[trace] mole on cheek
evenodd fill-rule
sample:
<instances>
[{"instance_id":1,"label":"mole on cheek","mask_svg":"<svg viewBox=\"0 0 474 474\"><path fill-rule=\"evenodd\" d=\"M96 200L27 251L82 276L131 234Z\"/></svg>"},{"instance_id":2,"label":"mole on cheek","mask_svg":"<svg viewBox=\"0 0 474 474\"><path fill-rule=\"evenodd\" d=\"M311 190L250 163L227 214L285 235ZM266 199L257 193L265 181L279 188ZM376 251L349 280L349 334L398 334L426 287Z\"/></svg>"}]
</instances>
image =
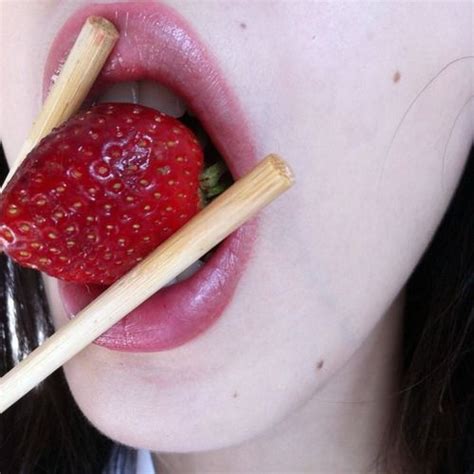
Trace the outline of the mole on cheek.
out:
<instances>
[{"instance_id":1,"label":"mole on cheek","mask_svg":"<svg viewBox=\"0 0 474 474\"><path fill-rule=\"evenodd\" d=\"M322 368L324 364L324 360L320 360L317 364L317 368L318 370L322 369Z\"/></svg>"},{"instance_id":2,"label":"mole on cheek","mask_svg":"<svg viewBox=\"0 0 474 474\"><path fill-rule=\"evenodd\" d=\"M393 76L393 82L395 83L399 82L399 81L401 77L401 75L399 71L396 71Z\"/></svg>"},{"instance_id":3,"label":"mole on cheek","mask_svg":"<svg viewBox=\"0 0 474 474\"><path fill-rule=\"evenodd\" d=\"M236 392L233 393L233 398L237 398L238 397L238 393Z\"/></svg>"},{"instance_id":4,"label":"mole on cheek","mask_svg":"<svg viewBox=\"0 0 474 474\"><path fill-rule=\"evenodd\" d=\"M241 22L240 24L240 28L244 30L245 28L246 30L247 26L245 22Z\"/></svg>"}]
</instances>

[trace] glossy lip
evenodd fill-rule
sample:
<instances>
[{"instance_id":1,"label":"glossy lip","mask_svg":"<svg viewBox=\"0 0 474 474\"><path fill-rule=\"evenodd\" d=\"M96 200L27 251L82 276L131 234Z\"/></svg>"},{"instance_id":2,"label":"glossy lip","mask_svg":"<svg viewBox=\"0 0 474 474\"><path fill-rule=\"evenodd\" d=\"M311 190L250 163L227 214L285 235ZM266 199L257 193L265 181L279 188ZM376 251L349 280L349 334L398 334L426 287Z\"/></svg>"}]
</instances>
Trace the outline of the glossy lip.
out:
<instances>
[{"instance_id":1,"label":"glossy lip","mask_svg":"<svg viewBox=\"0 0 474 474\"><path fill-rule=\"evenodd\" d=\"M102 16L113 22L120 32L120 38L97 82L97 88L117 82L150 79L162 83L184 98L188 105L199 118L235 177L245 174L256 162L254 140L244 114L234 94L227 84L215 61L190 27L173 9L158 3L118 3L114 4L94 4L78 10L64 25L54 40L46 63L43 87L44 96L50 87L53 77L73 43L85 19L92 15ZM240 228L220 245L207 263L191 278L159 291L97 339L95 343L114 350L134 352L144 352L168 350L185 343L199 335L220 317L231 300L251 254L257 231L257 219ZM80 285L58 280L59 291L67 314L71 318L103 291L103 287Z\"/></svg>"}]
</instances>

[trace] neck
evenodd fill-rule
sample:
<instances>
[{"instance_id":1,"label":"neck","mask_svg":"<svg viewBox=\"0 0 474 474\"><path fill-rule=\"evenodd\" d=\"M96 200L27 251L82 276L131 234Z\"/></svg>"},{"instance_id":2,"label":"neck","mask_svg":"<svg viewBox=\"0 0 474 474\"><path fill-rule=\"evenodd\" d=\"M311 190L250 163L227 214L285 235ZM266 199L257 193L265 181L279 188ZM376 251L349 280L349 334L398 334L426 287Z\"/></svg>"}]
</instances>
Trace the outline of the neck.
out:
<instances>
[{"instance_id":1,"label":"neck","mask_svg":"<svg viewBox=\"0 0 474 474\"><path fill-rule=\"evenodd\" d=\"M259 436L239 445L214 451L191 453L162 453L154 456L158 473L200 473L217 472L221 473L248 472L353 472L368 473L376 471L376 463L389 422L396 405L397 375L403 307L403 293L395 301L368 337L344 367L316 392L306 404L290 414L285 420Z\"/></svg>"}]
</instances>

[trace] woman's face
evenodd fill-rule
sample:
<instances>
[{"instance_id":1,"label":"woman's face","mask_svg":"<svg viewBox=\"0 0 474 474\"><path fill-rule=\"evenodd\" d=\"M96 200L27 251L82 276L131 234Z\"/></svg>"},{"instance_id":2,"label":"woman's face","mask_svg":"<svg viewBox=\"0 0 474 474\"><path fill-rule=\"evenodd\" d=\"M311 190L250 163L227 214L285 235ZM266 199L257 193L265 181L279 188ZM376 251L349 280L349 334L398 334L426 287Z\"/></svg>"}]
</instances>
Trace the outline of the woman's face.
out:
<instances>
[{"instance_id":1,"label":"woman's face","mask_svg":"<svg viewBox=\"0 0 474 474\"><path fill-rule=\"evenodd\" d=\"M162 451L191 451L212 449L241 442L269 429L314 395L349 360L382 317L404 285L434 233L452 195L472 141L471 103L472 60L462 58L471 54L469 4L438 4L433 10L424 4L212 1L167 1L178 21L187 24L208 51L245 116L256 157L275 151L288 160L296 176L296 187L262 213L256 225L256 242L248 242L251 253L236 287L216 322L200 335L175 348L157 352L123 352L92 344L66 364L65 372L74 397L88 419L109 437L128 445ZM11 166L41 106L44 70L50 46L66 19L91 2L85 0L20 2L6 0L1 5L1 109L0 136ZM115 9L122 13L143 8L142 21L147 30L161 27L158 19L149 17L149 3L107 5L101 2L87 12L106 14L113 22ZM55 279L44 276L56 328L68 321ZM122 24L121 41L135 41L126 34L133 25ZM197 304L202 288L196 288L189 304ZM177 48L186 48L176 37Z\"/></svg>"}]
</instances>

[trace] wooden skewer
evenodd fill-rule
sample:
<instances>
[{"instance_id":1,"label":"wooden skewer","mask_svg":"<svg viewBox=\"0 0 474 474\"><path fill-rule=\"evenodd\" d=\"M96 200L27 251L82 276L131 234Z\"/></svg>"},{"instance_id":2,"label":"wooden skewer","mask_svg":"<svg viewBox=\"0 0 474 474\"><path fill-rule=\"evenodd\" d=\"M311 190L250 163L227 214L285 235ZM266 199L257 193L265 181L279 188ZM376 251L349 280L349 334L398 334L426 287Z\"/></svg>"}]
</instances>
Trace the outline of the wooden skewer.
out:
<instances>
[{"instance_id":1,"label":"wooden skewer","mask_svg":"<svg viewBox=\"0 0 474 474\"><path fill-rule=\"evenodd\" d=\"M285 191L293 184L293 176L285 162L276 155L269 155L262 161L247 175L235 183L147 257L85 308L72 320L61 328L2 378L0 380L0 414L45 378L92 342L100 335L209 251L247 220Z\"/></svg>"},{"instance_id":2,"label":"wooden skewer","mask_svg":"<svg viewBox=\"0 0 474 474\"><path fill-rule=\"evenodd\" d=\"M25 141L14 163L2 186L2 191L30 151L38 144L41 139L74 114L79 108L85 99L119 37L118 32L113 24L104 18L91 16L87 19L78 36L56 81L52 87L40 113L36 120L28 137Z\"/></svg>"},{"instance_id":3,"label":"wooden skewer","mask_svg":"<svg viewBox=\"0 0 474 474\"><path fill-rule=\"evenodd\" d=\"M0 380L0 414L50 374L66 362L114 324L183 271L221 241L249 218L292 185L293 177L287 165L275 155L269 155L250 173L236 183L133 269L103 293L83 310L71 321L59 330ZM118 33L113 25L103 18L90 17L86 22L57 79L32 130L4 184L9 180L31 149L46 135L76 112L87 95L118 38Z\"/></svg>"}]
</instances>

